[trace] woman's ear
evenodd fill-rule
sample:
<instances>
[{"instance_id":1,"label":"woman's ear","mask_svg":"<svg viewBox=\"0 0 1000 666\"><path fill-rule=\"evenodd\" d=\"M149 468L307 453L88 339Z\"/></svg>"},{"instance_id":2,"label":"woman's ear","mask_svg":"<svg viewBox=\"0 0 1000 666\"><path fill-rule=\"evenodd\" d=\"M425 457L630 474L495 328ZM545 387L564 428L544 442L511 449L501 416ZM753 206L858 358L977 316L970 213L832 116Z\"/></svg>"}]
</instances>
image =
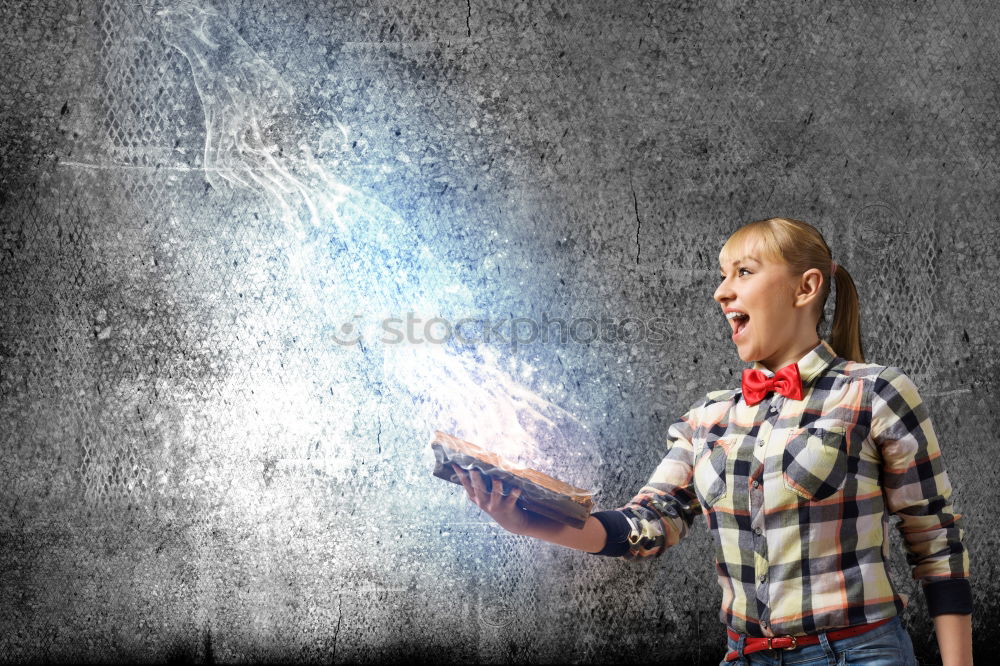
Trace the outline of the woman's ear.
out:
<instances>
[{"instance_id":1,"label":"woman's ear","mask_svg":"<svg viewBox=\"0 0 1000 666\"><path fill-rule=\"evenodd\" d=\"M803 307L807 306L819 298L824 278L820 270L815 268L811 268L804 272L800 278L794 296L794 302L796 307Z\"/></svg>"}]
</instances>

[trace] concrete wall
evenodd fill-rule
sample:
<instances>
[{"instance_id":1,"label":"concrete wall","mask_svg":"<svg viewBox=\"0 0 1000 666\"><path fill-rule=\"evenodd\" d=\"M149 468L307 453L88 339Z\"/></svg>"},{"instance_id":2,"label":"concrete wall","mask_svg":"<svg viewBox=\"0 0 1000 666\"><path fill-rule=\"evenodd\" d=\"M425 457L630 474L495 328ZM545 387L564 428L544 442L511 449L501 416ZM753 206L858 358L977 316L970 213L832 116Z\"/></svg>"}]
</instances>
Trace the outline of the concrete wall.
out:
<instances>
[{"instance_id":1,"label":"concrete wall","mask_svg":"<svg viewBox=\"0 0 1000 666\"><path fill-rule=\"evenodd\" d=\"M718 664L724 640L709 534L700 520L687 541L653 562L612 561L508 535L430 472L427 423L414 416L422 382L433 395L448 381L432 366L409 374L370 344L340 345L332 339L345 325L427 295L452 316L666 320L665 336L493 343L498 366L587 425L599 508L619 506L639 488L659 459L667 426L704 392L733 385L742 367L713 300L718 247L740 222L781 214L816 224L860 288L867 359L900 367L916 380L931 411L965 525L974 578L976 643L985 659L998 617L994 506L998 376L997 71L999 20L989 3L697 3L305 0L168 6L93 0L18 2L0 1L0 266L0 659L386 660L589 661L609 659ZM923 662L937 659L931 621L895 538L893 580L913 598L904 618ZM340 227L328 209L312 219L307 204L317 197L328 205L341 185L356 189ZM413 276L402 296L394 290L400 266Z\"/></svg>"}]
</instances>

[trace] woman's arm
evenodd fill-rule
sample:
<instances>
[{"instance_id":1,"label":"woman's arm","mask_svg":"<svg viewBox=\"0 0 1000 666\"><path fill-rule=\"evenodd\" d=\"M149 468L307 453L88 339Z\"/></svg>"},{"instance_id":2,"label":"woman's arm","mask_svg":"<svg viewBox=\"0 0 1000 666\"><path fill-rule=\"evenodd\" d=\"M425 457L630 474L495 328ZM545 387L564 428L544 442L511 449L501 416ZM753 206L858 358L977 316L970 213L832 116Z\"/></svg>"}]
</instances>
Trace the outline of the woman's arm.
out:
<instances>
[{"instance_id":1,"label":"woman's arm","mask_svg":"<svg viewBox=\"0 0 1000 666\"><path fill-rule=\"evenodd\" d=\"M913 382L896 367L888 367L881 371L875 382L872 399L871 434L882 456L882 482L887 509L900 518L898 526L913 569L913 578L922 580L928 613L933 619L943 662L946 666L972 664L971 615L973 610L968 553L964 544L964 521L951 502L952 488L928 410Z\"/></svg>"},{"instance_id":2,"label":"woman's arm","mask_svg":"<svg viewBox=\"0 0 1000 666\"><path fill-rule=\"evenodd\" d=\"M592 515L588 517L583 528L579 529L562 524L537 514L532 514L533 517L537 516L538 520L524 534L556 544L590 553L596 553L602 550L605 545L607 533L602 523Z\"/></svg>"},{"instance_id":3,"label":"woman's arm","mask_svg":"<svg viewBox=\"0 0 1000 666\"><path fill-rule=\"evenodd\" d=\"M939 649L943 666L969 666L973 665L972 644L972 628L971 615L961 614L941 614L933 617Z\"/></svg>"},{"instance_id":4,"label":"woman's arm","mask_svg":"<svg viewBox=\"0 0 1000 666\"><path fill-rule=\"evenodd\" d=\"M710 393L697 402L679 419L668 428L665 455L648 481L625 506L614 510L597 512L588 517L582 529L577 529L528 511L521 510L515 503L521 489L514 489L510 495L504 497L501 483L492 483L492 492L486 489L481 473L476 470L467 471L456 465L451 465L470 499L505 529L515 534L531 536L548 542L593 554L634 560L659 555L685 537L701 509L694 487L694 435L702 407L713 399Z\"/></svg>"}]
</instances>

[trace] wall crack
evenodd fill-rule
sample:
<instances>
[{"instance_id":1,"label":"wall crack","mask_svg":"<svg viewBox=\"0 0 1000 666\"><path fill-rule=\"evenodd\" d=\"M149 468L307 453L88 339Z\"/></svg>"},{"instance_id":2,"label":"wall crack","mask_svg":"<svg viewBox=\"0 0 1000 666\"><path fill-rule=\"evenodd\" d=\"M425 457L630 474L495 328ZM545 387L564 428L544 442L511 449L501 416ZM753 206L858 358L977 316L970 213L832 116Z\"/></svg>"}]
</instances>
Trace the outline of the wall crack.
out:
<instances>
[{"instance_id":1,"label":"wall crack","mask_svg":"<svg viewBox=\"0 0 1000 666\"><path fill-rule=\"evenodd\" d=\"M641 245L640 244L641 220L638 205L637 198L631 174L630 172L629 179L630 189L632 194L634 211L637 225L636 230L636 256L635 261L638 266L640 262Z\"/></svg>"}]
</instances>

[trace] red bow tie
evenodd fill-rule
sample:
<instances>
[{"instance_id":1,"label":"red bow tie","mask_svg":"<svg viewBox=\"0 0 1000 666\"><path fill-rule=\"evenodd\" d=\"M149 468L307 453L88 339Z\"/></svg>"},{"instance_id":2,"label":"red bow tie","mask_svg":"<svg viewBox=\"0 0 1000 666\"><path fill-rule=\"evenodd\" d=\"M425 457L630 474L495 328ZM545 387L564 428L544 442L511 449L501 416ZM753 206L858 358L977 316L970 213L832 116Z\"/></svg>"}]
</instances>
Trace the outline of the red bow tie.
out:
<instances>
[{"instance_id":1,"label":"red bow tie","mask_svg":"<svg viewBox=\"0 0 1000 666\"><path fill-rule=\"evenodd\" d=\"M743 369L741 385L744 399L748 405L755 405L765 398L769 392L775 391L787 397L797 400L802 398L802 383L796 362L782 368L771 377L766 376L760 369Z\"/></svg>"}]
</instances>

